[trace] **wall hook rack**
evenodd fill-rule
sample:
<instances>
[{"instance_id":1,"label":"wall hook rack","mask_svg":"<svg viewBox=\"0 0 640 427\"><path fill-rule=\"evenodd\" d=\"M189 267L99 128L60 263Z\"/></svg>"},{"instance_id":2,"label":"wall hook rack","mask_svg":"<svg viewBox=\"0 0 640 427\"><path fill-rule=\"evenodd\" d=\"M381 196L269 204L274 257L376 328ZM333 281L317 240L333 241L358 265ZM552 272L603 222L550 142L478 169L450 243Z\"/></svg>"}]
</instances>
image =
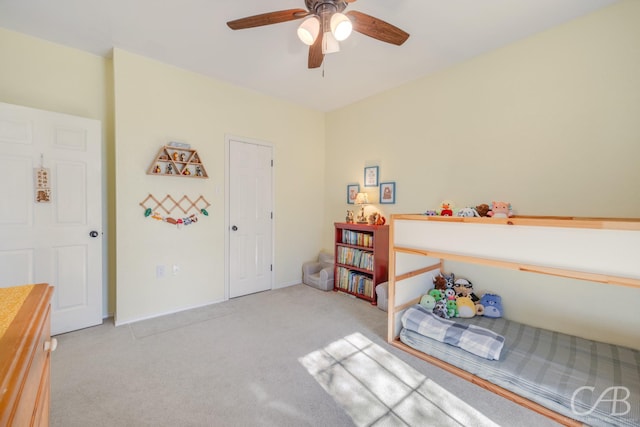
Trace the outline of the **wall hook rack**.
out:
<instances>
[{"instance_id":1,"label":"wall hook rack","mask_svg":"<svg viewBox=\"0 0 640 427\"><path fill-rule=\"evenodd\" d=\"M150 193L139 205L145 210L144 215L151 218L179 226L194 224L198 221L198 213L208 217L208 212L206 209L211 205L201 194L193 201L189 196L185 195L177 201L175 198L168 194L160 200ZM176 214L172 213L176 210Z\"/></svg>"}]
</instances>

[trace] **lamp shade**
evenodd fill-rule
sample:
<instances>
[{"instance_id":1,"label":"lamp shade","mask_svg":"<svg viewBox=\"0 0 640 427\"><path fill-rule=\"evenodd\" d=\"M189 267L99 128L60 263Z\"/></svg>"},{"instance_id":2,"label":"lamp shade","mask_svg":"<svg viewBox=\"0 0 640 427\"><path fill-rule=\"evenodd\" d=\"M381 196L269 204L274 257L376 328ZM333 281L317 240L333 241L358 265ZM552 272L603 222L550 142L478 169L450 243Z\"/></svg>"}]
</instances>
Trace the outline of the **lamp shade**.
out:
<instances>
[{"instance_id":1,"label":"lamp shade","mask_svg":"<svg viewBox=\"0 0 640 427\"><path fill-rule=\"evenodd\" d=\"M337 41L342 41L348 38L352 31L352 24L348 17L343 14L338 12L333 14L330 21L330 25L331 31Z\"/></svg>"},{"instance_id":2,"label":"lamp shade","mask_svg":"<svg viewBox=\"0 0 640 427\"><path fill-rule=\"evenodd\" d=\"M363 193L361 192L356 194L355 204L361 205L370 203L369 202L367 193Z\"/></svg>"},{"instance_id":3,"label":"lamp shade","mask_svg":"<svg viewBox=\"0 0 640 427\"><path fill-rule=\"evenodd\" d=\"M300 40L305 44L310 46L314 43L319 33L320 25L319 19L315 16L311 16L303 21L298 28L297 33Z\"/></svg>"},{"instance_id":4,"label":"lamp shade","mask_svg":"<svg viewBox=\"0 0 640 427\"><path fill-rule=\"evenodd\" d=\"M328 31L324 33L322 41L322 50L323 54L335 53L340 51L340 47L338 42L335 38L331 32Z\"/></svg>"}]
</instances>

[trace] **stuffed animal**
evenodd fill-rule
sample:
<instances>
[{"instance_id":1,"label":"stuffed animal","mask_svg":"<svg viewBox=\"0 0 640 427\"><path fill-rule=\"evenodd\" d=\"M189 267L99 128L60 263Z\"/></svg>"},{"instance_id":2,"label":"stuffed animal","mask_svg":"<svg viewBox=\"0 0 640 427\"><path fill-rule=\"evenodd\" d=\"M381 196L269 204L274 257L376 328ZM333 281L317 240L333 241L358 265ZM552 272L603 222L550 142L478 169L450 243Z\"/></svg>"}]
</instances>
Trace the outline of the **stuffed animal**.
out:
<instances>
[{"instance_id":1,"label":"stuffed animal","mask_svg":"<svg viewBox=\"0 0 640 427\"><path fill-rule=\"evenodd\" d=\"M459 297L469 297L473 303L477 303L480 299L474 292L472 283L466 279L461 278L455 280L454 284L454 288L455 294Z\"/></svg>"},{"instance_id":2,"label":"stuffed animal","mask_svg":"<svg viewBox=\"0 0 640 427\"><path fill-rule=\"evenodd\" d=\"M460 209L459 209L456 215L459 217L478 217L480 216L476 209L472 207L468 207Z\"/></svg>"},{"instance_id":3,"label":"stuffed animal","mask_svg":"<svg viewBox=\"0 0 640 427\"><path fill-rule=\"evenodd\" d=\"M439 275L434 277L433 280L434 288L437 289L444 290L448 287L446 285L447 281L444 276L441 275L443 274L439 274Z\"/></svg>"},{"instance_id":4,"label":"stuffed animal","mask_svg":"<svg viewBox=\"0 0 640 427\"><path fill-rule=\"evenodd\" d=\"M476 205L475 209L479 216L482 217L486 217L490 209L489 205L485 204L481 204L477 206Z\"/></svg>"},{"instance_id":5,"label":"stuffed animal","mask_svg":"<svg viewBox=\"0 0 640 427\"><path fill-rule=\"evenodd\" d=\"M456 300L458 316L462 318L473 318L476 314L476 305L472 302L470 298L466 296L459 296Z\"/></svg>"},{"instance_id":6,"label":"stuffed animal","mask_svg":"<svg viewBox=\"0 0 640 427\"><path fill-rule=\"evenodd\" d=\"M425 211L424 215L431 216L437 216L438 214L436 210L428 210L426 211Z\"/></svg>"},{"instance_id":7,"label":"stuffed animal","mask_svg":"<svg viewBox=\"0 0 640 427\"><path fill-rule=\"evenodd\" d=\"M432 289L427 293L432 296L436 302L444 299L444 293L442 290L438 289Z\"/></svg>"},{"instance_id":8,"label":"stuffed animal","mask_svg":"<svg viewBox=\"0 0 640 427\"><path fill-rule=\"evenodd\" d=\"M440 207L440 216L453 216L453 210L454 206L453 202L452 202L448 200L445 200L441 202Z\"/></svg>"},{"instance_id":9,"label":"stuffed animal","mask_svg":"<svg viewBox=\"0 0 640 427\"><path fill-rule=\"evenodd\" d=\"M450 275L439 273L445 278L446 282L446 288L453 288L455 280L455 276L454 273L448 274Z\"/></svg>"},{"instance_id":10,"label":"stuffed animal","mask_svg":"<svg viewBox=\"0 0 640 427\"><path fill-rule=\"evenodd\" d=\"M501 298L499 295L489 293L485 293L480 300L480 304L484 307L484 316L492 318L499 318L503 316L503 308Z\"/></svg>"},{"instance_id":11,"label":"stuffed animal","mask_svg":"<svg viewBox=\"0 0 640 427\"><path fill-rule=\"evenodd\" d=\"M446 288L444 292L446 301L447 300L455 300L456 294L453 288Z\"/></svg>"},{"instance_id":12,"label":"stuffed animal","mask_svg":"<svg viewBox=\"0 0 640 427\"><path fill-rule=\"evenodd\" d=\"M446 302L447 313L449 317L450 318L454 317L458 317L458 309L457 304L455 298L453 299L447 299Z\"/></svg>"},{"instance_id":13,"label":"stuffed animal","mask_svg":"<svg viewBox=\"0 0 640 427\"><path fill-rule=\"evenodd\" d=\"M448 319L449 317L447 307L445 300L441 299L441 300L437 301L434 308L433 309L433 314L434 314L442 318Z\"/></svg>"},{"instance_id":14,"label":"stuffed animal","mask_svg":"<svg viewBox=\"0 0 640 427\"><path fill-rule=\"evenodd\" d=\"M506 202L499 202L493 201L492 203L491 210L486 214L489 216L495 218L505 218L512 217L513 215L511 204Z\"/></svg>"},{"instance_id":15,"label":"stuffed animal","mask_svg":"<svg viewBox=\"0 0 640 427\"><path fill-rule=\"evenodd\" d=\"M435 299L432 295L428 294L424 295L423 295L419 303L420 305L430 311L432 311L434 308L436 304L436 300Z\"/></svg>"}]
</instances>

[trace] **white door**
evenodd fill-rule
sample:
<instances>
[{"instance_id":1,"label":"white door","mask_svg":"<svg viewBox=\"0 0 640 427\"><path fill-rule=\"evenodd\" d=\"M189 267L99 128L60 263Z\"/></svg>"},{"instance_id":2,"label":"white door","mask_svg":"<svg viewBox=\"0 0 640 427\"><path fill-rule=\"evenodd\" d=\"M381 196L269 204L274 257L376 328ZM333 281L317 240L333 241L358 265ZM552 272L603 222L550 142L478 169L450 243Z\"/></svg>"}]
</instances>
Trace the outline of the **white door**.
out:
<instances>
[{"instance_id":1,"label":"white door","mask_svg":"<svg viewBox=\"0 0 640 427\"><path fill-rule=\"evenodd\" d=\"M52 303L52 334L58 334L102 323L102 248L101 171L101 126L100 121L0 103L0 169L3 182L0 186L0 287L46 282L55 287ZM46 173L37 172L42 166Z\"/></svg>"},{"instance_id":2,"label":"white door","mask_svg":"<svg viewBox=\"0 0 640 427\"><path fill-rule=\"evenodd\" d=\"M271 146L230 139L229 146L229 294L231 298L272 289L272 218L273 214L272 205L272 173L273 167Z\"/></svg>"}]
</instances>

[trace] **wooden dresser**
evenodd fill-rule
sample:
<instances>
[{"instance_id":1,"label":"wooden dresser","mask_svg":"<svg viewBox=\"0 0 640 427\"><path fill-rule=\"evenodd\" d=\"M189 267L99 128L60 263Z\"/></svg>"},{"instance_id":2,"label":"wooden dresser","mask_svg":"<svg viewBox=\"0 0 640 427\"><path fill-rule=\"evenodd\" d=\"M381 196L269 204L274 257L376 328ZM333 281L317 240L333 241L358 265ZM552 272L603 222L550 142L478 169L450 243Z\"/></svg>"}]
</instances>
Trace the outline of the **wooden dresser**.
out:
<instances>
[{"instance_id":1,"label":"wooden dresser","mask_svg":"<svg viewBox=\"0 0 640 427\"><path fill-rule=\"evenodd\" d=\"M56 341L50 337L50 300L54 289L46 283L8 288L0 288L0 426L49 426L50 378L50 353L55 349Z\"/></svg>"}]
</instances>

